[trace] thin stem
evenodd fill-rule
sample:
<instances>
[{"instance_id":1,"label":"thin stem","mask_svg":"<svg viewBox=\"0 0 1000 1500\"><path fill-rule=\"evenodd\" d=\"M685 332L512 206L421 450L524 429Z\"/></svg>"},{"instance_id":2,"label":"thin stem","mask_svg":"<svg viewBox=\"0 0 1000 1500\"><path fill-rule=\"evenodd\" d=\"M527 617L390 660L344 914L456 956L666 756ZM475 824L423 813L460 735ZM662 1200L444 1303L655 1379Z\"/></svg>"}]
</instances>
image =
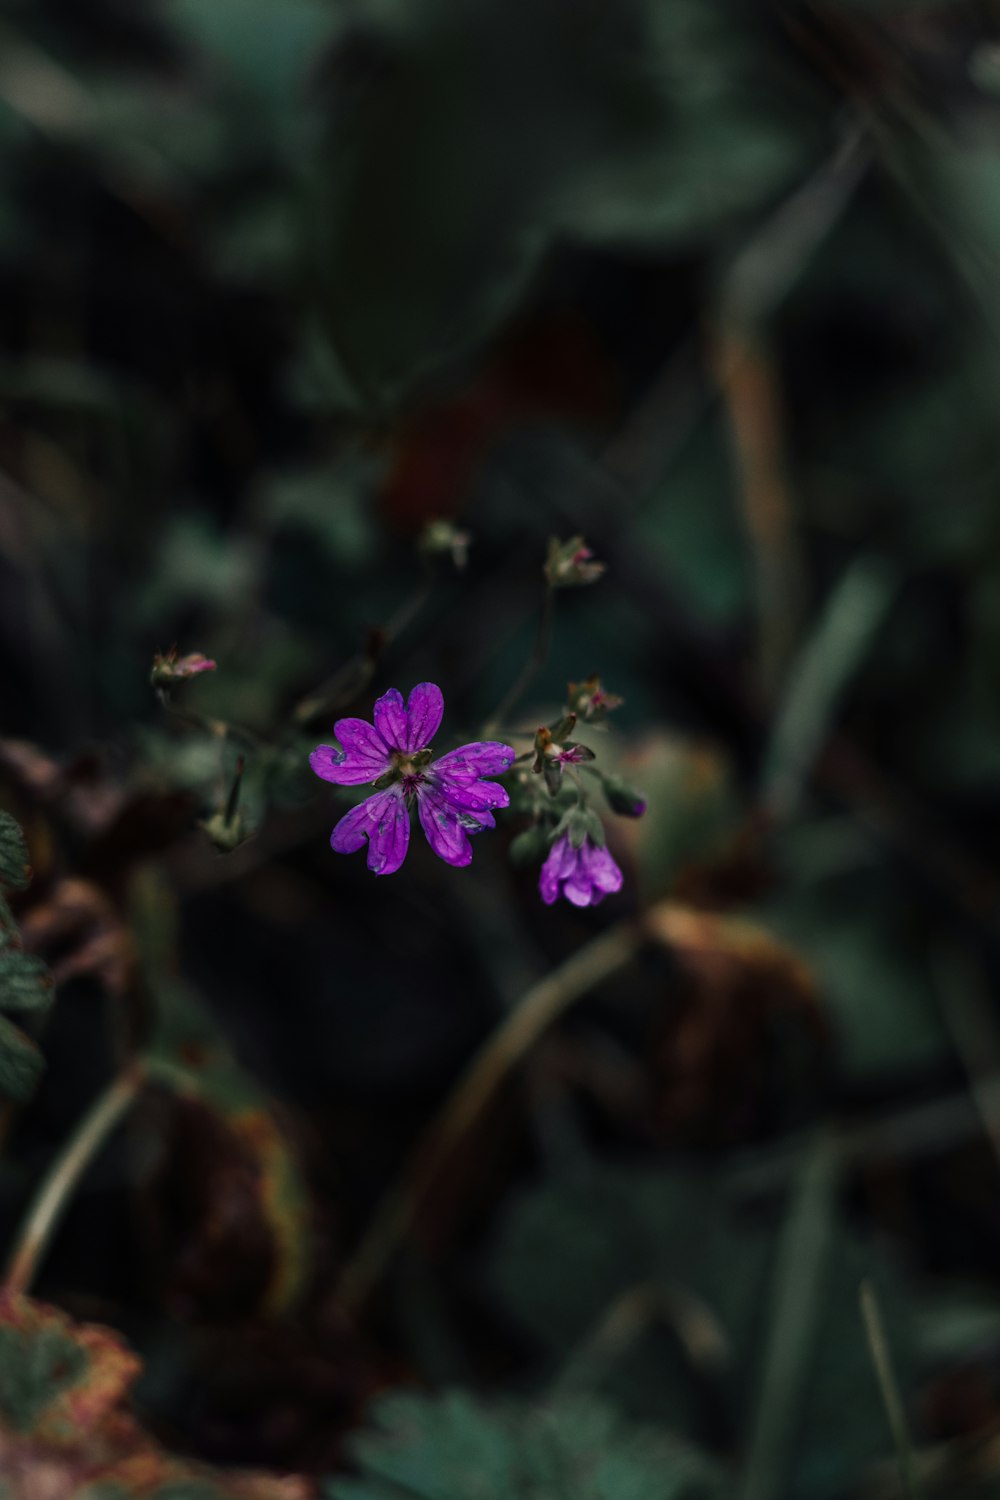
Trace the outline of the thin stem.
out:
<instances>
[{"instance_id":1,"label":"thin stem","mask_svg":"<svg viewBox=\"0 0 1000 1500\"><path fill-rule=\"evenodd\" d=\"M86 1170L137 1097L145 1081L145 1069L139 1061L132 1061L111 1083L88 1110L43 1179L15 1239L2 1284L6 1292L19 1295L27 1290L46 1251L60 1219Z\"/></svg>"},{"instance_id":2,"label":"thin stem","mask_svg":"<svg viewBox=\"0 0 1000 1500\"><path fill-rule=\"evenodd\" d=\"M429 1191L459 1143L480 1118L514 1065L528 1053L539 1038L575 1001L622 966L635 954L646 936L639 925L627 921L613 927L584 946L548 976L528 990L519 1003L479 1050L419 1142L398 1181L389 1188L368 1230L342 1276L339 1288L340 1301L355 1314L362 1308L409 1231Z\"/></svg>"},{"instance_id":3,"label":"thin stem","mask_svg":"<svg viewBox=\"0 0 1000 1500\"><path fill-rule=\"evenodd\" d=\"M483 739L489 739L495 734L516 705L547 658L550 646L554 613L554 589L547 581L539 623L538 630L532 652L520 673L482 729Z\"/></svg>"},{"instance_id":4,"label":"thin stem","mask_svg":"<svg viewBox=\"0 0 1000 1500\"><path fill-rule=\"evenodd\" d=\"M859 1302L865 1333L891 1432L896 1446L901 1488L908 1500L918 1500L919 1494L913 1462L913 1451L900 1392L894 1370L877 1299L872 1283L866 1278L859 1287Z\"/></svg>"},{"instance_id":5,"label":"thin stem","mask_svg":"<svg viewBox=\"0 0 1000 1500\"><path fill-rule=\"evenodd\" d=\"M433 577L427 572L413 590L384 625L370 631L366 645L297 704L293 711L293 722L303 729L314 721L346 704L364 688L374 674L377 664L387 648L414 620L426 603L432 591Z\"/></svg>"}]
</instances>

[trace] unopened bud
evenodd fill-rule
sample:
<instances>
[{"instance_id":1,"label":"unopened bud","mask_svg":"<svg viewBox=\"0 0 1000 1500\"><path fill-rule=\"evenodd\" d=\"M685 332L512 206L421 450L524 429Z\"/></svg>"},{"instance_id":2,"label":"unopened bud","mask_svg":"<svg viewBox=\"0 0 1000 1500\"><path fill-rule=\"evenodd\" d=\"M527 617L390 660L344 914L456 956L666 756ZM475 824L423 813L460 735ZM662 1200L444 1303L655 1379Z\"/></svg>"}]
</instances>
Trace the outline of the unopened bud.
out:
<instances>
[{"instance_id":1,"label":"unopened bud","mask_svg":"<svg viewBox=\"0 0 1000 1500\"><path fill-rule=\"evenodd\" d=\"M606 691L597 675L593 675L581 683L568 683L568 702L571 709L584 721L590 723L599 723L604 721L610 712L620 707L624 700L619 696Z\"/></svg>"},{"instance_id":2,"label":"unopened bud","mask_svg":"<svg viewBox=\"0 0 1000 1500\"><path fill-rule=\"evenodd\" d=\"M427 557L448 557L456 569L460 571L466 566L471 539L470 533L456 527L450 520L439 518L428 521L419 539L418 548Z\"/></svg>"},{"instance_id":3,"label":"unopened bud","mask_svg":"<svg viewBox=\"0 0 1000 1500\"><path fill-rule=\"evenodd\" d=\"M586 545L582 536L575 536L564 542L550 538L544 572L552 588L581 586L595 582L605 572L605 564L595 559L590 549Z\"/></svg>"},{"instance_id":4,"label":"unopened bud","mask_svg":"<svg viewBox=\"0 0 1000 1500\"><path fill-rule=\"evenodd\" d=\"M199 652L190 653L182 657L178 653L176 647L172 647L167 653L154 655L150 678L152 685L159 687L168 687L176 683L204 672L216 670L216 662Z\"/></svg>"},{"instance_id":5,"label":"unopened bud","mask_svg":"<svg viewBox=\"0 0 1000 1500\"><path fill-rule=\"evenodd\" d=\"M611 774L602 774L601 779L604 795L610 809L620 815L635 818L642 816L647 809L647 800L645 796L627 783L619 776Z\"/></svg>"}]
</instances>

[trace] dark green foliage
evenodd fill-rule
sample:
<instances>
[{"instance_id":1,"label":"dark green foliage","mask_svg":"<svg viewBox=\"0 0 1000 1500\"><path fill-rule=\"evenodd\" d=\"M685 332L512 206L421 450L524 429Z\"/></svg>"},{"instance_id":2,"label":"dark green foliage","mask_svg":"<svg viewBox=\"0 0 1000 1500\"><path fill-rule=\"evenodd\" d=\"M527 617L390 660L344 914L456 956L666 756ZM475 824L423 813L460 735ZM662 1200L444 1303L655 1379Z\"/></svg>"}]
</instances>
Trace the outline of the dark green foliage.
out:
<instances>
[{"instance_id":1,"label":"dark green foliage","mask_svg":"<svg viewBox=\"0 0 1000 1500\"><path fill-rule=\"evenodd\" d=\"M523 1197L511 1210L492 1259L492 1283L545 1357L548 1375L560 1368L562 1380L613 1396L634 1416L679 1427L695 1439L703 1434L708 1412L721 1403L737 1445L744 1448L760 1392L770 1319L783 1288L773 1283L779 1248L777 1225L765 1229L749 1207L738 1208L737 1183L718 1173L627 1169L620 1165L590 1173L579 1185L543 1189ZM825 1218L811 1208L807 1229L821 1237L814 1276L803 1287L800 1316L809 1326L806 1361L786 1398L788 1495L833 1500L863 1464L885 1451L886 1432L856 1303L861 1278L874 1275L883 1293L894 1353L906 1380L912 1376L910 1305L898 1268L887 1266L881 1253L858 1237L835 1203L828 1204ZM646 1309L634 1318L623 1313L631 1304ZM841 1413L849 1405L853 1416L845 1429ZM615 1315L628 1334L613 1333ZM805 1251L796 1247L792 1268Z\"/></svg>"},{"instance_id":2,"label":"dark green foliage","mask_svg":"<svg viewBox=\"0 0 1000 1500\"><path fill-rule=\"evenodd\" d=\"M37 880L18 824L0 813L0 1246L123 1061L141 1058L142 1094L85 1168L37 1272L41 1293L129 1330L146 1363L134 1408L193 1464L162 1454L142 1493L164 1500L263 1494L200 1471L200 1458L317 1475L333 1500L638 1500L740 1494L750 1500L848 1500L896 1493L893 1447L857 1305L862 1276L876 1287L927 1500L991 1493L1000 1405L998 1100L1000 996L1000 100L996 8L978 0L9 0L0 37L0 800L24 813ZM416 832L404 869L384 882L329 851L330 823L365 793L318 787L307 755L389 687L439 681L448 704L436 755L480 731L527 665L526 686L501 728L521 757L504 779L511 800L462 872L435 864ZM344 1305L345 1273L424 1152L441 1108L494 1033L515 1037L522 998L551 1000L606 936L636 935L630 960L560 1008L447 1154L362 1307ZM31 1400L68 1395L58 1354L72 1334L0 1337L0 1406L31 1445ZM625 878L597 911L539 901L538 868L561 833L605 845ZM135 1486L113 1472L81 1482L84 1500L127 1500ZM538 726L595 754L586 765L545 757ZM589 712L599 680L615 709Z\"/></svg>"},{"instance_id":3,"label":"dark green foliage","mask_svg":"<svg viewBox=\"0 0 1000 1500\"><path fill-rule=\"evenodd\" d=\"M27 888L31 877L27 848L23 833L17 823L8 813L0 811L0 886L12 891L22 891Z\"/></svg>"},{"instance_id":4,"label":"dark green foliage","mask_svg":"<svg viewBox=\"0 0 1000 1500\"><path fill-rule=\"evenodd\" d=\"M0 1010L21 1015L43 1015L52 1001L52 978L42 960L21 952L17 928L2 891L22 891L28 887L31 874L26 843L20 827L9 814L0 811ZM0 1013L0 1096L20 1102L30 1098L44 1069L44 1059L35 1041L4 1015Z\"/></svg>"},{"instance_id":5,"label":"dark green foliage","mask_svg":"<svg viewBox=\"0 0 1000 1500\"><path fill-rule=\"evenodd\" d=\"M424 1500L509 1500L514 1495L538 1500L652 1500L720 1500L727 1491L721 1471L700 1452L663 1432L629 1424L604 1403L587 1397L560 1397L533 1405L478 1402L462 1393L435 1398L397 1396L380 1401L372 1414L378 1430L355 1440L354 1451L361 1477L334 1481L327 1486L328 1500L401 1500L418 1494Z\"/></svg>"},{"instance_id":6,"label":"dark green foliage","mask_svg":"<svg viewBox=\"0 0 1000 1500\"><path fill-rule=\"evenodd\" d=\"M37 1426L43 1413L59 1396L62 1390L70 1388L84 1376L88 1365L87 1353L71 1336L60 1328L24 1329L8 1325L0 1327L0 1421L21 1433L29 1432Z\"/></svg>"}]
</instances>

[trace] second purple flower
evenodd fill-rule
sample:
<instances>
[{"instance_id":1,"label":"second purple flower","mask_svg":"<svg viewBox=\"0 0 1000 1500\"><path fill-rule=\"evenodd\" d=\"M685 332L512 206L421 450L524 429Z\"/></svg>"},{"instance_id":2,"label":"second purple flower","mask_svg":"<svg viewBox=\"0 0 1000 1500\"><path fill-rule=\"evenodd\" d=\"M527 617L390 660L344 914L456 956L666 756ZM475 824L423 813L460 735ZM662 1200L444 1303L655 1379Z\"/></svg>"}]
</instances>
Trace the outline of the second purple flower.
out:
<instances>
[{"instance_id":1,"label":"second purple flower","mask_svg":"<svg viewBox=\"0 0 1000 1500\"><path fill-rule=\"evenodd\" d=\"M414 804L431 849L446 863L460 867L470 864L472 853L469 835L495 825L493 809L508 806L508 794L500 784L483 779L506 771L516 758L514 748L499 742L471 742L434 760L430 742L441 724L444 697L435 683L418 683L405 702L399 690L391 689L374 704L374 725L357 718L340 719L333 728L341 749L320 745L309 757L312 769L320 778L344 786L371 784L376 792L341 818L332 831L331 844L336 852L354 853L368 843L367 865L377 876L396 872L406 857L410 834L410 810Z\"/></svg>"}]
</instances>

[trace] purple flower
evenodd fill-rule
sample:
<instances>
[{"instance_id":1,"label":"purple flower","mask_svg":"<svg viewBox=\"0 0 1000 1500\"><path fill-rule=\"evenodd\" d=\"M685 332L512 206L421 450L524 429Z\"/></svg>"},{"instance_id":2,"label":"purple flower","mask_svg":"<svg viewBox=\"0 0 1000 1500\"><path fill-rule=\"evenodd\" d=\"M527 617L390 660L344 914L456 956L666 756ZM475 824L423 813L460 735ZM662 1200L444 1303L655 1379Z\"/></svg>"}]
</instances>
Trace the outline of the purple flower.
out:
<instances>
[{"instance_id":1,"label":"purple flower","mask_svg":"<svg viewBox=\"0 0 1000 1500\"><path fill-rule=\"evenodd\" d=\"M377 876L396 872L404 861L410 838L410 808L416 803L420 822L434 853L453 866L467 866L473 858L469 835L496 824L492 809L508 806L508 794L501 785L481 778L502 773L514 762L515 749L500 742L472 742L433 760L430 743L441 723L444 696L434 683L422 683L413 688L406 703L398 690L392 688L374 704L374 725L354 717L337 721L334 732L342 747L319 746L310 756L311 769L325 780L344 786L375 784L375 793L345 815L332 830L331 843L336 852L353 853L368 843L367 865Z\"/></svg>"},{"instance_id":2,"label":"purple flower","mask_svg":"<svg viewBox=\"0 0 1000 1500\"><path fill-rule=\"evenodd\" d=\"M561 894L574 905L581 907L598 904L606 894L618 891L622 885L622 872L606 847L596 844L587 834L579 847L575 847L566 833L553 845L540 872L539 888L545 904L552 904Z\"/></svg>"}]
</instances>

